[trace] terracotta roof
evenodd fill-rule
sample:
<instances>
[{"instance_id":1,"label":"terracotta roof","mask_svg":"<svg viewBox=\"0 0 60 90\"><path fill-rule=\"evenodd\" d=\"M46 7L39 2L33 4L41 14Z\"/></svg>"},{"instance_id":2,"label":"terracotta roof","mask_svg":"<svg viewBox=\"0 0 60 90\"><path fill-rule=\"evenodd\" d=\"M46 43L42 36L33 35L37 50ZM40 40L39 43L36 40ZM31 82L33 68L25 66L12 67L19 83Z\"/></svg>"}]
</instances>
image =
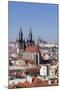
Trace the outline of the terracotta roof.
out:
<instances>
[{"instance_id":1,"label":"terracotta roof","mask_svg":"<svg viewBox=\"0 0 60 90\"><path fill-rule=\"evenodd\" d=\"M15 86L20 87L37 87L48 86L48 81L47 80L43 81L42 80L35 77L32 77L32 83L31 84L28 82L27 81L23 83L20 82Z\"/></svg>"},{"instance_id":2,"label":"terracotta roof","mask_svg":"<svg viewBox=\"0 0 60 90\"><path fill-rule=\"evenodd\" d=\"M52 84L50 85L48 84L48 80L44 80L44 81L40 79L38 79L38 78L33 76L32 79L32 83L31 84L27 81L26 81L22 83L23 82L18 82L17 84L9 85L8 89L9 87L9 89L18 88L23 88L27 87L25 88L30 87L39 87L50 86L54 86L58 85L58 81L56 85L54 80L52 80Z\"/></svg>"},{"instance_id":3,"label":"terracotta roof","mask_svg":"<svg viewBox=\"0 0 60 90\"><path fill-rule=\"evenodd\" d=\"M25 51L30 52L38 52L38 48L35 46L29 46L27 47L26 47Z\"/></svg>"}]
</instances>

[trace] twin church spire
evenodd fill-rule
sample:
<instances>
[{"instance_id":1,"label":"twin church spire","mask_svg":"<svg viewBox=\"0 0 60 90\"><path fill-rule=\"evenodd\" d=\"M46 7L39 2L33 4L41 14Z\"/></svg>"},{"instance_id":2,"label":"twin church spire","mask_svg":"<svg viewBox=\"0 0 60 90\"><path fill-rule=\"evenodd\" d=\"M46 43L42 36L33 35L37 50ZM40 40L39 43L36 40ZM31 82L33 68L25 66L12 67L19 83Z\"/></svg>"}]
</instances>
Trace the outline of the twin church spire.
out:
<instances>
[{"instance_id":1,"label":"twin church spire","mask_svg":"<svg viewBox=\"0 0 60 90\"><path fill-rule=\"evenodd\" d=\"M20 28L19 36L19 40L23 41L21 40L23 40L23 34L21 26ZM32 32L30 27L29 37L29 41L32 41Z\"/></svg>"},{"instance_id":2,"label":"twin church spire","mask_svg":"<svg viewBox=\"0 0 60 90\"><path fill-rule=\"evenodd\" d=\"M28 37L26 42L24 38L23 40L23 34L21 26L20 28L18 41L20 50L21 49L25 49L26 47L27 46L32 45L30 46L34 45L34 40L32 38L32 32L30 27L29 37Z\"/></svg>"}]
</instances>

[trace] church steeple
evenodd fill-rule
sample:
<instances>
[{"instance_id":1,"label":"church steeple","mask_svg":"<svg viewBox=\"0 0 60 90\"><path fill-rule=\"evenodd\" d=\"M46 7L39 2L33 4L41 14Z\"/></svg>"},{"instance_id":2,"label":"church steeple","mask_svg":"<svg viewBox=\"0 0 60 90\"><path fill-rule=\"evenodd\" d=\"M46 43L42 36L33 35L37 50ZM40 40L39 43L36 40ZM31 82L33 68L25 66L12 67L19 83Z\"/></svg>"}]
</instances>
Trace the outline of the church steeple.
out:
<instances>
[{"instance_id":1,"label":"church steeple","mask_svg":"<svg viewBox=\"0 0 60 90\"><path fill-rule=\"evenodd\" d=\"M24 44L23 39L23 33L21 28L20 26L19 37L19 49L22 49L23 47L23 42Z\"/></svg>"},{"instance_id":2,"label":"church steeple","mask_svg":"<svg viewBox=\"0 0 60 90\"><path fill-rule=\"evenodd\" d=\"M26 46L27 46L31 45L30 46L34 45L34 41L32 37L32 32L30 27L29 38L28 37L26 42L24 38L23 40L23 33L21 27L20 28L19 35L17 40L19 47L19 49L20 51L24 49L25 51Z\"/></svg>"},{"instance_id":3,"label":"church steeple","mask_svg":"<svg viewBox=\"0 0 60 90\"><path fill-rule=\"evenodd\" d=\"M32 32L30 27L29 37L29 41L32 42Z\"/></svg>"},{"instance_id":4,"label":"church steeple","mask_svg":"<svg viewBox=\"0 0 60 90\"><path fill-rule=\"evenodd\" d=\"M28 42L27 40L28 45L27 43L28 47L30 44L31 46L34 45L34 41L32 37L32 32L30 27L29 38Z\"/></svg>"},{"instance_id":5,"label":"church steeple","mask_svg":"<svg viewBox=\"0 0 60 90\"><path fill-rule=\"evenodd\" d=\"M24 40L23 39L23 33L21 28L20 26L19 38L20 41Z\"/></svg>"}]
</instances>

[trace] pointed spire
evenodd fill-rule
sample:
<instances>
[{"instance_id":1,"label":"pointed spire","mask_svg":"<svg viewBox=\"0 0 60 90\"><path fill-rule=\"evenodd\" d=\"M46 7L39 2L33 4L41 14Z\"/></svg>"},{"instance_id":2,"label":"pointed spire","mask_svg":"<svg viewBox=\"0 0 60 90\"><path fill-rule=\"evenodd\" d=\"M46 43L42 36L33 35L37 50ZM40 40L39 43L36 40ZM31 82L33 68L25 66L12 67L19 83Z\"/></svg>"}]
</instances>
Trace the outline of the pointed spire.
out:
<instances>
[{"instance_id":1,"label":"pointed spire","mask_svg":"<svg viewBox=\"0 0 60 90\"><path fill-rule=\"evenodd\" d=\"M20 26L19 36L19 38L22 31L22 30Z\"/></svg>"},{"instance_id":2,"label":"pointed spire","mask_svg":"<svg viewBox=\"0 0 60 90\"><path fill-rule=\"evenodd\" d=\"M22 28L20 26L19 38L19 40L23 40L23 35Z\"/></svg>"},{"instance_id":3,"label":"pointed spire","mask_svg":"<svg viewBox=\"0 0 60 90\"><path fill-rule=\"evenodd\" d=\"M20 28L19 35L19 41L21 38L21 30Z\"/></svg>"},{"instance_id":4,"label":"pointed spire","mask_svg":"<svg viewBox=\"0 0 60 90\"><path fill-rule=\"evenodd\" d=\"M22 28L20 26L20 32L22 32Z\"/></svg>"},{"instance_id":5,"label":"pointed spire","mask_svg":"<svg viewBox=\"0 0 60 90\"><path fill-rule=\"evenodd\" d=\"M30 34L32 34L31 27L30 29Z\"/></svg>"},{"instance_id":6,"label":"pointed spire","mask_svg":"<svg viewBox=\"0 0 60 90\"><path fill-rule=\"evenodd\" d=\"M30 27L29 38L29 40L32 41L32 32Z\"/></svg>"}]
</instances>

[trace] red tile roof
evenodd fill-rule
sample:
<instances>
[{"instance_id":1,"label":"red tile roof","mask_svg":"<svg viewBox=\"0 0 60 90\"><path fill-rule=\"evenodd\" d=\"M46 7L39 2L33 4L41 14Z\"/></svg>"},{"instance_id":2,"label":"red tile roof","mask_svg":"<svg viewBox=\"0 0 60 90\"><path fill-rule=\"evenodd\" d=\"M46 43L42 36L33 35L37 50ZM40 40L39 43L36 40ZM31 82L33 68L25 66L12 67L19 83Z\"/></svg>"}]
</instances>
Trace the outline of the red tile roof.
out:
<instances>
[{"instance_id":1,"label":"red tile roof","mask_svg":"<svg viewBox=\"0 0 60 90\"><path fill-rule=\"evenodd\" d=\"M20 87L37 87L48 86L48 81L46 80L47 81L43 81L35 77L32 77L32 83L31 84L28 82L27 81L23 83L20 82L15 86Z\"/></svg>"},{"instance_id":2,"label":"red tile roof","mask_svg":"<svg viewBox=\"0 0 60 90\"><path fill-rule=\"evenodd\" d=\"M35 46L29 46L27 47L26 47L25 51L30 52L38 52L38 48Z\"/></svg>"}]
</instances>

